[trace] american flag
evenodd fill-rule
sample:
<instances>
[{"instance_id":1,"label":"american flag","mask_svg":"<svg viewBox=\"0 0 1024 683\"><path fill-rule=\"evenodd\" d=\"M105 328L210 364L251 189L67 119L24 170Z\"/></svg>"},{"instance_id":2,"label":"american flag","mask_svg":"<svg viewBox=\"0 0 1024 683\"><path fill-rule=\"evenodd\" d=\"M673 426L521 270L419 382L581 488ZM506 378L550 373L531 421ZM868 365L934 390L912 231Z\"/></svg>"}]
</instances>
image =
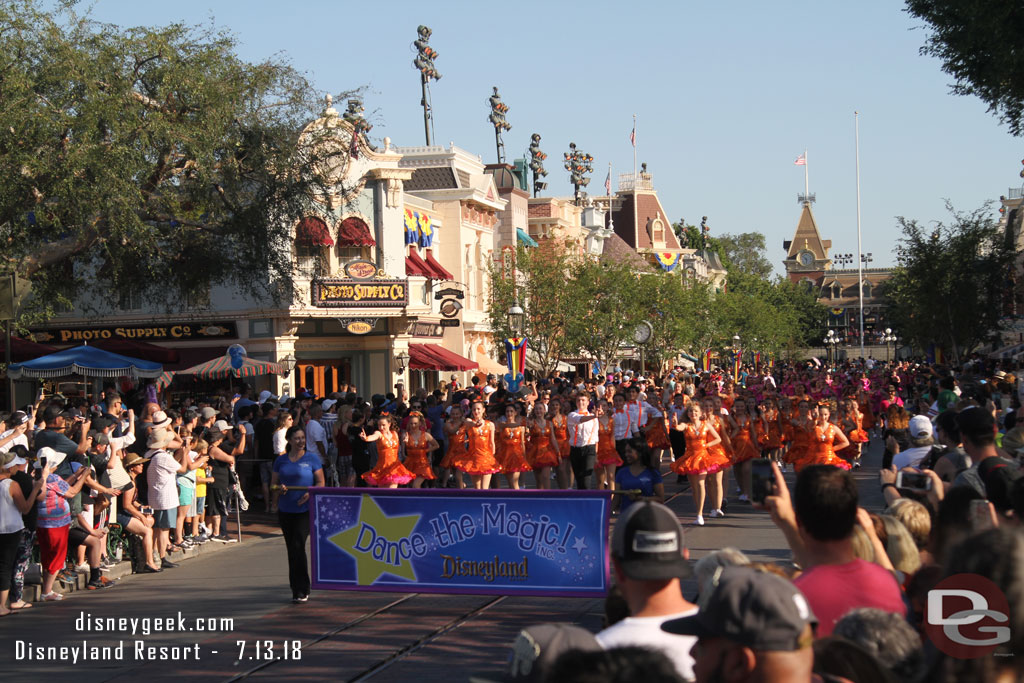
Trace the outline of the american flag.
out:
<instances>
[{"instance_id":1,"label":"american flag","mask_svg":"<svg viewBox=\"0 0 1024 683\"><path fill-rule=\"evenodd\" d=\"M806 165L806 153L804 153L797 157L797 158L794 163L796 165Z\"/></svg>"},{"instance_id":2,"label":"american flag","mask_svg":"<svg viewBox=\"0 0 1024 683\"><path fill-rule=\"evenodd\" d=\"M632 144L633 147L636 147L636 133L635 122L634 125L630 135L630 140Z\"/></svg>"},{"instance_id":3,"label":"american flag","mask_svg":"<svg viewBox=\"0 0 1024 683\"><path fill-rule=\"evenodd\" d=\"M610 197L611 183L611 179L610 174L611 170L610 167L607 175L604 186L606 190L606 192Z\"/></svg>"}]
</instances>

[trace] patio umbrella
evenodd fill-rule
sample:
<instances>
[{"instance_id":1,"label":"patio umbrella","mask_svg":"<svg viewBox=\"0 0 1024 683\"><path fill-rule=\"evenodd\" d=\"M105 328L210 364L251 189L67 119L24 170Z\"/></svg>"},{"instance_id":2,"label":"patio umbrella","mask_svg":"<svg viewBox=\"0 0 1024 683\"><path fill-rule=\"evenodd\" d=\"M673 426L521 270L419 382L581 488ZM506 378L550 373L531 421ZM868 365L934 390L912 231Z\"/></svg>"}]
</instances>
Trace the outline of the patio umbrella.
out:
<instances>
[{"instance_id":1,"label":"patio umbrella","mask_svg":"<svg viewBox=\"0 0 1024 683\"><path fill-rule=\"evenodd\" d=\"M92 346L84 345L63 350L22 363L12 363L8 369L8 376L13 379L32 378L53 378L76 374L89 377L116 378L125 376L151 378L159 377L163 371L163 367L158 363L137 359L106 351Z\"/></svg>"},{"instance_id":2,"label":"patio umbrella","mask_svg":"<svg viewBox=\"0 0 1024 683\"><path fill-rule=\"evenodd\" d=\"M156 385L158 391L163 390L171 384L176 373L175 371L164 371L157 380Z\"/></svg>"},{"instance_id":3,"label":"patio umbrella","mask_svg":"<svg viewBox=\"0 0 1024 683\"><path fill-rule=\"evenodd\" d=\"M239 369L232 368L230 356L225 355L184 370L177 370L175 375L194 375L197 379L206 380L214 379L254 377L267 374L274 374L283 375L287 374L283 367L278 363L256 360L245 356L242 365Z\"/></svg>"}]
</instances>

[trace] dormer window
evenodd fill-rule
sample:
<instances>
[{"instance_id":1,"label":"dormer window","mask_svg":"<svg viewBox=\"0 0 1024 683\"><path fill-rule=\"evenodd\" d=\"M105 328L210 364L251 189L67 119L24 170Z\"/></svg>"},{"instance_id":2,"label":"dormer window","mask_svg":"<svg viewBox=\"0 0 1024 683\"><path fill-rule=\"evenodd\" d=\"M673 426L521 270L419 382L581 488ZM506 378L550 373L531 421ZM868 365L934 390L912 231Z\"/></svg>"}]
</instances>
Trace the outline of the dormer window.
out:
<instances>
[{"instance_id":1,"label":"dormer window","mask_svg":"<svg viewBox=\"0 0 1024 683\"><path fill-rule=\"evenodd\" d=\"M830 296L832 299L836 299L840 298L841 294L841 288L838 282L833 282L830 287Z\"/></svg>"},{"instance_id":2,"label":"dormer window","mask_svg":"<svg viewBox=\"0 0 1024 683\"><path fill-rule=\"evenodd\" d=\"M651 236L653 245L657 247L663 247L665 243L665 229L664 224L660 219L657 218L653 220L651 226Z\"/></svg>"},{"instance_id":3,"label":"dormer window","mask_svg":"<svg viewBox=\"0 0 1024 683\"><path fill-rule=\"evenodd\" d=\"M872 294L872 284L868 281L865 280L862 285L863 293L863 298L871 298Z\"/></svg>"}]
</instances>

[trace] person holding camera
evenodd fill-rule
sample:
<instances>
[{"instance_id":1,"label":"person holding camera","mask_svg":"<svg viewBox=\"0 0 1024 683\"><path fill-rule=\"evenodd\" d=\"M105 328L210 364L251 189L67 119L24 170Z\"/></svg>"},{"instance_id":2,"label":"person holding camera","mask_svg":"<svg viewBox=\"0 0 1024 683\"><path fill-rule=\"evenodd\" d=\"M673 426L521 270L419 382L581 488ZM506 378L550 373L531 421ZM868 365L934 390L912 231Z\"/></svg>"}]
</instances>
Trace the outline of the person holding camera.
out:
<instances>
[{"instance_id":1,"label":"person holding camera","mask_svg":"<svg viewBox=\"0 0 1024 683\"><path fill-rule=\"evenodd\" d=\"M179 436L166 428L170 423L170 418L164 417L160 422L154 421L154 427L147 440L148 451L146 455L150 462L147 472L148 500L154 511L154 524L157 548L163 570L179 566L167 558L169 547L170 531L176 527L179 498L176 482L177 475L188 471L188 465L181 462L170 452L181 448L182 442Z\"/></svg>"},{"instance_id":2,"label":"person holding camera","mask_svg":"<svg viewBox=\"0 0 1024 683\"><path fill-rule=\"evenodd\" d=\"M14 480L16 473L23 473L27 461L14 452L0 453L0 617L9 615L14 611L32 606L22 600L20 589L13 598L9 607L6 603L14 585L13 581L19 550L23 540L26 516L30 516L35 507L35 503L44 486L44 478L41 477L33 482L26 495L19 481Z\"/></svg>"},{"instance_id":3,"label":"person holding camera","mask_svg":"<svg viewBox=\"0 0 1024 683\"><path fill-rule=\"evenodd\" d=\"M153 554L154 535L153 528L155 522L152 508L148 506L140 506L138 498L138 486L137 479L142 472L147 459L137 454L131 453L126 456L123 465L131 479L131 483L124 491L121 501L121 507L118 511L117 519L122 528L141 538L144 552L145 564L143 568L139 568L142 573L160 573L163 569L154 563Z\"/></svg>"},{"instance_id":4,"label":"person holding camera","mask_svg":"<svg viewBox=\"0 0 1024 683\"><path fill-rule=\"evenodd\" d=\"M41 597L42 601L58 601L63 599L63 595L52 590L58 573L64 568L67 556L69 532L72 520L69 500L75 497L85 483L88 468L81 467L66 480L56 473L68 455L49 447L42 447L37 453L36 468L42 470L40 476L44 482L44 493L37 498L38 518L37 534L43 571Z\"/></svg>"}]
</instances>

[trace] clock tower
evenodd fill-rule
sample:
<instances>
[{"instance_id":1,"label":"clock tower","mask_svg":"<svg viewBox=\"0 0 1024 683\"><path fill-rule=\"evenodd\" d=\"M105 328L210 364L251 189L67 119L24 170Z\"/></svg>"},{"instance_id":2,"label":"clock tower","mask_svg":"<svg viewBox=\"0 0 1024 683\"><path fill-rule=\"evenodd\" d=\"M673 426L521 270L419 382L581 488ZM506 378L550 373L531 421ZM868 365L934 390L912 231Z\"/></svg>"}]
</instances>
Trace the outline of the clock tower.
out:
<instances>
[{"instance_id":1,"label":"clock tower","mask_svg":"<svg viewBox=\"0 0 1024 683\"><path fill-rule=\"evenodd\" d=\"M784 242L783 247L788 254L783 262L788 278L794 282L808 281L818 285L826 270L830 270L832 262L828 255L831 248L831 240L822 240L815 221L809 198L805 198L802 204L802 212L793 239Z\"/></svg>"}]
</instances>

